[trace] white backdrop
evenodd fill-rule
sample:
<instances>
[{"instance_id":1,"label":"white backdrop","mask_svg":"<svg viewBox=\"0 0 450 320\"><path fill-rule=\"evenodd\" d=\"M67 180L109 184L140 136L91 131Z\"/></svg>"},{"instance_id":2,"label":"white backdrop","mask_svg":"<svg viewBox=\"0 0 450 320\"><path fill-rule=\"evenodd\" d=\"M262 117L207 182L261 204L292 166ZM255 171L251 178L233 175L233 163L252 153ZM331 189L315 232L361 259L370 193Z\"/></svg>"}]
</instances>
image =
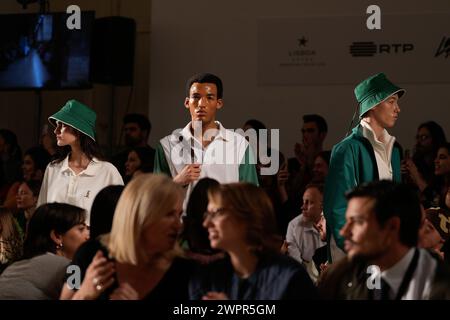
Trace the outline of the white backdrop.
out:
<instances>
[{"instance_id":1,"label":"white backdrop","mask_svg":"<svg viewBox=\"0 0 450 320\"><path fill-rule=\"evenodd\" d=\"M383 25L383 14L432 14L450 13L450 0L375 1L353 0L340 1L258 0L193 0L189 1L171 0L152 0L150 105L149 114L154 127L150 143L155 144L161 137L172 132L176 128L182 128L190 118L188 112L183 106L185 81L193 74L199 72L211 72L220 76L224 82L224 107L218 114L218 118L226 127L235 128L242 126L246 119L255 118L264 122L269 128L280 128L281 150L288 156L293 155L293 144L300 139L301 115L309 113L318 113L325 117L329 125L329 135L324 144L329 149L345 135L355 107L353 88L361 79L353 79L354 84L286 85L277 84L269 85L258 84L258 74L262 71L258 67L258 23L262 18L291 19L320 16L359 16L361 20L360 28L366 28L366 7L371 4L380 5L382 14L382 29L383 37L395 37L400 29L405 30L394 21ZM449 135L450 101L450 84L444 83L403 83L390 78L408 91L400 101L401 113L396 127L391 131L403 146L409 148L413 145L417 126L426 120L437 120ZM390 76L390 70L395 70L395 63L376 63L377 70ZM331 38L339 36L339 28L328 25L326 35ZM406 72L415 75L415 70L422 61L410 61ZM343 69L353 70L355 66L346 61ZM442 36L450 37L450 29L442 30ZM450 58L441 57L450 65ZM416 30L421 28L414 28L414 38L418 36ZM425 31L428 24L420 24Z\"/></svg>"}]
</instances>

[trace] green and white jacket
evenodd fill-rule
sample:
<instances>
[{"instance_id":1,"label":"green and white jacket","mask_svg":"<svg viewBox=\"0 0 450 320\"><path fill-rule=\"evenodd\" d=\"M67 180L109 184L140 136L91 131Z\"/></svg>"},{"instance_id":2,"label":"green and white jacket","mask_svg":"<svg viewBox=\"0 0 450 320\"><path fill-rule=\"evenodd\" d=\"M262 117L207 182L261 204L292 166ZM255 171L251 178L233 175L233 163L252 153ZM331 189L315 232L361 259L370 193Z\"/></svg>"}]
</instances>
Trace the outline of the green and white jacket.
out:
<instances>
[{"instance_id":1,"label":"green and white jacket","mask_svg":"<svg viewBox=\"0 0 450 320\"><path fill-rule=\"evenodd\" d=\"M379 180L379 173L374 151L370 141L364 137L361 123L353 129L351 134L333 147L328 174L325 185L324 204L324 212L327 222L327 233L328 241L332 234L338 247L343 249L343 238L338 233L345 223L345 214L347 206L347 201L345 197L345 193L351 190L361 183ZM400 167L402 151L399 144L395 141L392 151L391 161L393 181L397 182L401 182L401 176Z\"/></svg>"}]
</instances>

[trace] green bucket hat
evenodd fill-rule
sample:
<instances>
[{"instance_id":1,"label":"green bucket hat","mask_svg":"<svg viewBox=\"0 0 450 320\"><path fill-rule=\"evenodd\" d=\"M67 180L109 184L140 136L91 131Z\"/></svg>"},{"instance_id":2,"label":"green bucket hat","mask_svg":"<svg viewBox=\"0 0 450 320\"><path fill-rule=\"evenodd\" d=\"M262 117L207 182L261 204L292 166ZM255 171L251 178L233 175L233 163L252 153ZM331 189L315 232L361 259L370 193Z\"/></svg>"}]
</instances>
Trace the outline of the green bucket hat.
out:
<instances>
[{"instance_id":1,"label":"green bucket hat","mask_svg":"<svg viewBox=\"0 0 450 320\"><path fill-rule=\"evenodd\" d=\"M379 73L366 79L357 85L354 90L355 96L359 104L360 108L360 119L368 111L370 110L380 103L384 101L394 94L398 94L399 98L406 92L403 88L398 87L388 80L384 73Z\"/></svg>"},{"instance_id":2,"label":"green bucket hat","mask_svg":"<svg viewBox=\"0 0 450 320\"><path fill-rule=\"evenodd\" d=\"M60 110L48 118L49 122L56 127L56 121L59 121L72 127L86 135L95 141L95 131L96 113L92 109L76 100L69 100Z\"/></svg>"}]
</instances>

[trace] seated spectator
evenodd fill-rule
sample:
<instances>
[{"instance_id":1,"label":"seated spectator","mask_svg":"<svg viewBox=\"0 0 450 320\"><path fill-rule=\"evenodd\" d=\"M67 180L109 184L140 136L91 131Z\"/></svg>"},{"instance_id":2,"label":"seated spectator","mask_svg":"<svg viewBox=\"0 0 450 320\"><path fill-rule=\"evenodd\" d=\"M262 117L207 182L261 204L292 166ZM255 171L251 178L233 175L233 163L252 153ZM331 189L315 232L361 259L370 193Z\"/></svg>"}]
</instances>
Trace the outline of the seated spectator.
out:
<instances>
[{"instance_id":1,"label":"seated spectator","mask_svg":"<svg viewBox=\"0 0 450 320\"><path fill-rule=\"evenodd\" d=\"M16 200L18 192L19 187L23 181L29 181L33 180L41 183L46 168L50 160L50 155L43 148L39 147L32 147L26 151L24 155L23 160L22 168L23 178L13 183L13 185L9 188L4 204L4 206L13 210L17 210L17 205Z\"/></svg>"},{"instance_id":2,"label":"seated spectator","mask_svg":"<svg viewBox=\"0 0 450 320\"><path fill-rule=\"evenodd\" d=\"M269 149L269 156L272 156L275 152L279 153L278 157L279 161L279 168L276 174L270 175L260 175L260 168L272 166L272 163L266 165L260 164L258 166L258 178L260 183L260 187L264 190L271 200L275 212L277 227L277 231L280 236L285 237L289 222L297 215L297 210L294 206L293 202L289 199L287 187L287 183L289 176L288 165L283 154L275 149Z\"/></svg>"},{"instance_id":3,"label":"seated spectator","mask_svg":"<svg viewBox=\"0 0 450 320\"><path fill-rule=\"evenodd\" d=\"M313 176L314 161L319 153L323 151L323 144L328 132L328 126L326 121L322 116L315 114L308 114L303 115L302 136L302 143L296 143L294 149L295 157L288 160L289 174L288 186L289 192L289 197L293 204L296 208L300 207L302 202L301 198L303 194L305 186L310 183Z\"/></svg>"},{"instance_id":4,"label":"seated spectator","mask_svg":"<svg viewBox=\"0 0 450 320\"><path fill-rule=\"evenodd\" d=\"M23 242L23 233L14 217L12 212L5 208L0 208L0 275L5 268L13 262L17 260L22 256Z\"/></svg>"},{"instance_id":5,"label":"seated spectator","mask_svg":"<svg viewBox=\"0 0 450 320\"><path fill-rule=\"evenodd\" d=\"M21 174L20 168L22 163L22 152L17 140L16 134L10 130L6 129L0 129L0 203L4 202L8 191L11 185L16 181L20 180Z\"/></svg>"},{"instance_id":6,"label":"seated spectator","mask_svg":"<svg viewBox=\"0 0 450 320\"><path fill-rule=\"evenodd\" d=\"M30 220L27 237L25 238L23 259L8 266L0 276L0 299L16 299L37 300L58 299L66 273L66 269L79 246L89 238L89 233L85 224L86 213L83 209L67 204L51 203L40 206Z\"/></svg>"},{"instance_id":7,"label":"seated spectator","mask_svg":"<svg viewBox=\"0 0 450 320\"><path fill-rule=\"evenodd\" d=\"M123 116L123 124L122 131L124 135L125 149L119 153L113 156L112 162L117 168L125 181L126 178L126 164L129 154L131 148L143 148L147 149L147 153L150 155L148 163L148 168L151 170L145 172L152 172L154 163L155 149L148 145L148 140L152 127L148 117L142 114L130 113Z\"/></svg>"},{"instance_id":8,"label":"seated spectator","mask_svg":"<svg viewBox=\"0 0 450 320\"><path fill-rule=\"evenodd\" d=\"M118 201L124 188L122 185L110 185L101 190L97 195L94 200L91 210L90 239L81 245L75 254L72 260L72 264L77 265L81 265L82 261L80 263L80 253L82 256L89 255L93 256L97 253L97 248L95 244L93 246L92 242L96 243L100 236L111 232L112 223L115 210ZM85 267L80 270L82 279L84 277ZM85 258L81 257L82 260Z\"/></svg>"},{"instance_id":9,"label":"seated spectator","mask_svg":"<svg viewBox=\"0 0 450 320\"><path fill-rule=\"evenodd\" d=\"M43 126L42 133L40 139L40 146L50 155L51 159L52 160L56 159L57 155L57 141L56 137L51 129L50 129L48 124L44 124Z\"/></svg>"},{"instance_id":10,"label":"seated spectator","mask_svg":"<svg viewBox=\"0 0 450 320\"><path fill-rule=\"evenodd\" d=\"M345 240L345 248L348 256L330 266L322 276L319 286L322 295L328 299L418 300L437 299L450 299L449 272L440 260L434 257L426 250L417 248L419 229L422 218L422 212L417 194L409 186L384 180L360 185L346 195L348 202L346 213L346 222L340 232Z\"/></svg>"},{"instance_id":11,"label":"seated spectator","mask_svg":"<svg viewBox=\"0 0 450 320\"><path fill-rule=\"evenodd\" d=\"M326 176L328 175L328 171L330 160L331 155L331 151L321 151L316 157L314 161L312 180L313 183L325 183Z\"/></svg>"},{"instance_id":12,"label":"seated spectator","mask_svg":"<svg viewBox=\"0 0 450 320\"><path fill-rule=\"evenodd\" d=\"M316 281L318 276L318 270L316 270L313 261L313 255L317 249L326 245L326 242L322 241L320 234L316 226L320 221L323 216L323 185L308 184L306 187L303 197L303 204L301 208L302 213L291 221L289 224L286 236L286 240L288 244L288 255L295 259L304 265L313 281Z\"/></svg>"},{"instance_id":13,"label":"seated spectator","mask_svg":"<svg viewBox=\"0 0 450 320\"><path fill-rule=\"evenodd\" d=\"M413 183L417 186L421 193L423 204L425 208L436 207L446 208L450 210L450 208L446 206L445 201L446 195L450 187L450 143L447 143L438 148L436 159L434 163L435 164L434 173L435 177L432 179L432 184L429 184L422 176L419 172L417 167L411 159L406 160L403 167L409 175Z\"/></svg>"},{"instance_id":14,"label":"seated spectator","mask_svg":"<svg viewBox=\"0 0 450 320\"><path fill-rule=\"evenodd\" d=\"M124 187L123 185L111 185L102 189L97 195L94 200L91 211L91 215L90 236L91 239L97 239L100 235L110 233L115 210L120 197L123 191Z\"/></svg>"},{"instance_id":15,"label":"seated spectator","mask_svg":"<svg viewBox=\"0 0 450 320\"><path fill-rule=\"evenodd\" d=\"M180 238L183 245L186 256L200 263L205 264L209 263L218 259L223 258L223 253L218 250L212 249L209 242L207 230L203 226L203 217L204 213L207 209L208 201L208 190L219 185L219 184L216 180L209 178L203 178L198 181L189 198L186 210L186 214L183 218L184 227Z\"/></svg>"},{"instance_id":16,"label":"seated spectator","mask_svg":"<svg viewBox=\"0 0 450 320\"><path fill-rule=\"evenodd\" d=\"M135 174L144 173L150 173L153 171L154 153L149 148L145 147L135 147L130 149L127 160L125 164L125 183L129 182Z\"/></svg>"},{"instance_id":17,"label":"seated spectator","mask_svg":"<svg viewBox=\"0 0 450 320\"><path fill-rule=\"evenodd\" d=\"M85 275L79 290L75 291L66 286L62 290L61 299L111 299L186 300L188 296L187 284L191 269L191 262L179 257L181 252L177 242L181 227L181 219L183 195L182 189L165 175L141 174L130 182L125 188L119 200L114 214L111 232L90 243L90 247L84 246L83 251L77 253L77 264Z\"/></svg>"},{"instance_id":18,"label":"seated spectator","mask_svg":"<svg viewBox=\"0 0 450 320\"><path fill-rule=\"evenodd\" d=\"M16 198L17 207L18 211L16 215L19 224L21 228L26 235L27 226L31 217L34 213L36 209L37 201L41 185L40 181L33 180L29 180L24 182L20 184Z\"/></svg>"},{"instance_id":19,"label":"seated spectator","mask_svg":"<svg viewBox=\"0 0 450 320\"><path fill-rule=\"evenodd\" d=\"M430 208L426 210L426 217L422 226L419 231L419 247L423 248L428 249L442 257L444 260L444 252L442 252L443 246L446 240L448 240L450 235L450 215L448 211L438 208Z\"/></svg>"},{"instance_id":20,"label":"seated spectator","mask_svg":"<svg viewBox=\"0 0 450 320\"><path fill-rule=\"evenodd\" d=\"M280 253L281 238L276 234L275 218L272 203L262 189L247 183L232 183L209 191L209 199L208 210L205 214L204 226L208 229L211 248L224 250L227 254L226 258L214 262L200 269L193 275L190 285L190 295L191 299L215 300L219 299L250 300L312 299L316 297L316 289L302 266L291 258Z\"/></svg>"},{"instance_id":21,"label":"seated spectator","mask_svg":"<svg viewBox=\"0 0 450 320\"><path fill-rule=\"evenodd\" d=\"M428 184L432 183L434 175L434 163L439 147L447 143L445 134L441 126L433 121L428 121L423 123L418 127L416 137L416 143L412 157L412 160L416 166L420 175Z\"/></svg>"},{"instance_id":22,"label":"seated spectator","mask_svg":"<svg viewBox=\"0 0 450 320\"><path fill-rule=\"evenodd\" d=\"M325 245L316 249L312 258L314 263L315 268L320 276L321 273L328 268L328 247L326 243L327 239L326 228L326 220L324 215L322 215L322 216L318 223L317 223L313 226L318 230L320 237L321 241L326 244ZM317 277L316 282L318 279Z\"/></svg>"}]
</instances>

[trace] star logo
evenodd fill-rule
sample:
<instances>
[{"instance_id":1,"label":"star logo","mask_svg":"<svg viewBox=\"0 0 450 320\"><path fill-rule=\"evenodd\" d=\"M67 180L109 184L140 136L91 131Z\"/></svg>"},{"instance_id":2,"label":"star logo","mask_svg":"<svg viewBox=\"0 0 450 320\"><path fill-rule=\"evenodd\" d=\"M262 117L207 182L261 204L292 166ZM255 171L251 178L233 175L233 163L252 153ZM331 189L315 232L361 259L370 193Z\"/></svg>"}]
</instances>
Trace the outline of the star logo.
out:
<instances>
[{"instance_id":1,"label":"star logo","mask_svg":"<svg viewBox=\"0 0 450 320\"><path fill-rule=\"evenodd\" d=\"M303 47L302 46L306 47L306 44L308 41L303 35L302 38L298 39L297 38L299 47Z\"/></svg>"}]
</instances>

